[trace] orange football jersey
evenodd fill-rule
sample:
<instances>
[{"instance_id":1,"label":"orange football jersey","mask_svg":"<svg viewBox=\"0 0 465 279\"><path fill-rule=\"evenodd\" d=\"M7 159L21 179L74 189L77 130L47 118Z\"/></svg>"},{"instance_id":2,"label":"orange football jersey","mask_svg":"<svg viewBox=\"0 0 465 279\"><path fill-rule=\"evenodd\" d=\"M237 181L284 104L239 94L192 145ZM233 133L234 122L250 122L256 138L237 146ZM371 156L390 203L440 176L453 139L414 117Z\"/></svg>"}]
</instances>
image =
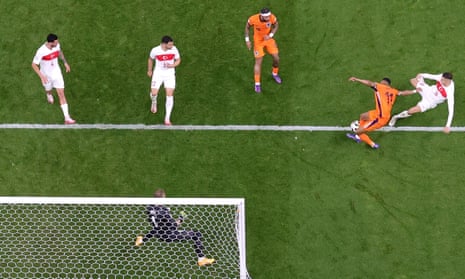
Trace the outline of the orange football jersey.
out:
<instances>
[{"instance_id":1,"label":"orange football jersey","mask_svg":"<svg viewBox=\"0 0 465 279\"><path fill-rule=\"evenodd\" d=\"M265 36L269 34L271 30L272 25L276 24L277 23L277 19L275 15L271 13L269 21L265 22L261 21L260 18L260 14L256 14L250 17L249 16L248 22L249 26L253 26L254 30L254 40L257 41L263 41Z\"/></svg>"},{"instance_id":2,"label":"orange football jersey","mask_svg":"<svg viewBox=\"0 0 465 279\"><path fill-rule=\"evenodd\" d=\"M386 85L380 83L376 83L376 88L374 88L375 92L374 96L375 98L376 109L379 113L378 117L383 118L390 118L392 108L399 92L398 90Z\"/></svg>"}]
</instances>

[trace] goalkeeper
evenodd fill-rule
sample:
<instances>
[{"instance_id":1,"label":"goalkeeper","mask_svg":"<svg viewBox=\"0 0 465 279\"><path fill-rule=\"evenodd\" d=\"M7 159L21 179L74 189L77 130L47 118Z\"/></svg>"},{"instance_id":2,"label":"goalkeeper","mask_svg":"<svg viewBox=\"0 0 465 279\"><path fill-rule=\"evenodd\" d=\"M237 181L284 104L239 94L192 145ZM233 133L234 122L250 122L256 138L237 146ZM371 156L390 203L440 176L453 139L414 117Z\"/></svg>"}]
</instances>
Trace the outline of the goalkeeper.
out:
<instances>
[{"instance_id":1,"label":"goalkeeper","mask_svg":"<svg viewBox=\"0 0 465 279\"><path fill-rule=\"evenodd\" d=\"M198 257L197 265L202 266L209 265L215 262L215 259L206 258L203 252L204 248L202 244L202 235L200 232L191 230L181 230L179 228L183 221L184 217L183 215L176 219L172 216L169 208L162 205L149 205L146 210L146 214L149 216L148 220L154 228L144 236L139 236L136 238L135 245L140 246L151 238L155 237L168 243L181 241L192 240L194 244L195 251ZM155 191L155 198L166 198L166 193L162 188Z\"/></svg>"}]
</instances>

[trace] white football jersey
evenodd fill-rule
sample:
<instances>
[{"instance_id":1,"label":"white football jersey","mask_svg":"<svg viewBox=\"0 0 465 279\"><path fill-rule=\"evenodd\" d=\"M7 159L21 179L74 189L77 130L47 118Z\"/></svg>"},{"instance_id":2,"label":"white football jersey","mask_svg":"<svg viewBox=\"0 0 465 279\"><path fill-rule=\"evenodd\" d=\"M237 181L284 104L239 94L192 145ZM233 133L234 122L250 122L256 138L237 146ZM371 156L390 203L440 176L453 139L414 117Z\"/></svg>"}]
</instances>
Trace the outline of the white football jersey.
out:
<instances>
[{"instance_id":1,"label":"white football jersey","mask_svg":"<svg viewBox=\"0 0 465 279\"><path fill-rule=\"evenodd\" d=\"M156 60L154 72L165 75L174 74L175 72L175 68L167 68L166 65L169 64L173 64L175 60L176 60L180 59L180 55L178 50L174 45L172 48L165 51L162 49L161 45L158 46L153 48L150 53L150 58Z\"/></svg>"},{"instance_id":2,"label":"white football jersey","mask_svg":"<svg viewBox=\"0 0 465 279\"><path fill-rule=\"evenodd\" d=\"M58 63L58 59L60 52L60 44L56 44L58 45L50 50L44 43L37 51L33 59L33 63L39 65L41 72L45 74L50 76L61 75L61 71L60 67Z\"/></svg>"}]
</instances>

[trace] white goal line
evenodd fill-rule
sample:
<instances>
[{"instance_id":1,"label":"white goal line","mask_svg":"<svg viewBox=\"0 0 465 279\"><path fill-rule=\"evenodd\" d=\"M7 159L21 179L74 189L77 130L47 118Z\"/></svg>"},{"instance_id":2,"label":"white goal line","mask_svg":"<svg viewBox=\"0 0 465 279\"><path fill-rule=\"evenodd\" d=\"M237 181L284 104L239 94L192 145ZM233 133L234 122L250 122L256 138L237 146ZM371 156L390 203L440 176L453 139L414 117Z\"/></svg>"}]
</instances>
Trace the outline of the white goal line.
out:
<instances>
[{"instance_id":1,"label":"white goal line","mask_svg":"<svg viewBox=\"0 0 465 279\"><path fill-rule=\"evenodd\" d=\"M69 129L73 130L78 129L116 130L172 130L191 131L196 130L235 131L307 131L311 132L316 131L350 131L350 127L338 126L315 126L267 125L174 125L170 126L160 125L132 124L76 124L72 125L56 124L26 124L15 123L11 124L0 124L0 129L56 129ZM438 132L443 130L443 127L402 126L398 127L383 127L377 131L390 132L412 132ZM465 132L465 127L451 127L451 132Z\"/></svg>"}]
</instances>

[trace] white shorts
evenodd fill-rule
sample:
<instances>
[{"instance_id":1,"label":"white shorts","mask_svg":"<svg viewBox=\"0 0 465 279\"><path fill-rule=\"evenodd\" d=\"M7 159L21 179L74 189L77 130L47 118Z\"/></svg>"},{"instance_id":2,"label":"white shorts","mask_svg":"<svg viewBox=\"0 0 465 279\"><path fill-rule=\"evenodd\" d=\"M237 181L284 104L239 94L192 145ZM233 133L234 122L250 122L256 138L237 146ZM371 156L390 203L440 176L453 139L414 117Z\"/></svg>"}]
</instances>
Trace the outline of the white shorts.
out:
<instances>
[{"instance_id":1,"label":"white shorts","mask_svg":"<svg viewBox=\"0 0 465 279\"><path fill-rule=\"evenodd\" d=\"M161 75L157 75L154 73L152 77L151 88L156 89L158 90L161 86L163 84L165 88L175 89L176 83L175 75L169 75L165 76Z\"/></svg>"},{"instance_id":2,"label":"white shorts","mask_svg":"<svg viewBox=\"0 0 465 279\"><path fill-rule=\"evenodd\" d=\"M54 88L64 89L64 80L62 75L58 75L53 77L47 75L48 83L44 84L43 85L46 91L49 91L53 89Z\"/></svg>"},{"instance_id":3,"label":"white shorts","mask_svg":"<svg viewBox=\"0 0 465 279\"><path fill-rule=\"evenodd\" d=\"M428 110L433 109L439 104L443 103L446 99L441 96L438 95L435 86L431 86L425 83L424 79L422 78L420 79L419 79L417 84L417 88L421 88L421 91L417 92L421 95L422 98L421 101L417 103L417 106L419 106L421 110L421 112L424 112Z\"/></svg>"}]
</instances>

